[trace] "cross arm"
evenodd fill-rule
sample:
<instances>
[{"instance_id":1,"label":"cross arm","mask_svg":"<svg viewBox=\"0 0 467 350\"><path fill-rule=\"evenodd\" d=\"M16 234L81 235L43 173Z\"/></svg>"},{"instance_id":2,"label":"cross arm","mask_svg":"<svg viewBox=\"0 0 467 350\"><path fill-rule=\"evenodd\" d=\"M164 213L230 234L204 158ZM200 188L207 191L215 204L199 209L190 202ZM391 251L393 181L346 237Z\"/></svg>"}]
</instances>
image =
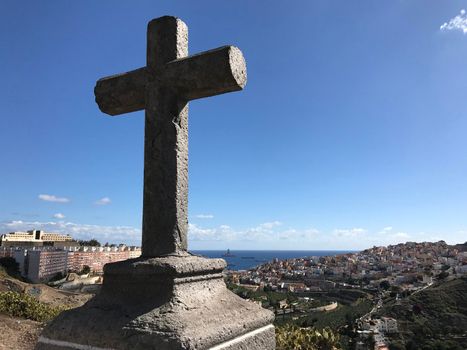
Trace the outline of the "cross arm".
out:
<instances>
[{"instance_id":1,"label":"cross arm","mask_svg":"<svg viewBox=\"0 0 467 350\"><path fill-rule=\"evenodd\" d=\"M231 46L226 46L211 50L187 57L168 62L164 71L164 82L176 89L181 96L187 101L230 92L242 90L246 84L247 77L246 64L242 52L237 47Z\"/></svg>"},{"instance_id":2,"label":"cross arm","mask_svg":"<svg viewBox=\"0 0 467 350\"><path fill-rule=\"evenodd\" d=\"M145 108L145 87L147 80L147 69L145 67L139 69L124 73L103 78L98 80L94 90L95 96L95 100L102 112L113 116L126 113L137 111Z\"/></svg>"},{"instance_id":3,"label":"cross arm","mask_svg":"<svg viewBox=\"0 0 467 350\"><path fill-rule=\"evenodd\" d=\"M161 85L176 91L181 98L187 101L240 90L245 86L247 78L245 61L242 53L237 47L225 46L188 57L170 61L158 72L150 73L146 67L125 73L99 79L94 90L97 104L102 112L111 115L117 115L145 109L145 88L149 79L158 81Z\"/></svg>"}]
</instances>

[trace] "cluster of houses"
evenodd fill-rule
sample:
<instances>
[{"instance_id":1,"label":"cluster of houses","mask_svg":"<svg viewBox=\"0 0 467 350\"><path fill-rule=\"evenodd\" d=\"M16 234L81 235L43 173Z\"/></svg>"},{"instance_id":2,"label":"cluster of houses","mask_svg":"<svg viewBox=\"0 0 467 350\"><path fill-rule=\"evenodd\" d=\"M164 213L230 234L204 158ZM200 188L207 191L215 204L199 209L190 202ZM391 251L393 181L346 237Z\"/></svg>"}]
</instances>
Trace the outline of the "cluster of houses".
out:
<instances>
[{"instance_id":1,"label":"cluster of houses","mask_svg":"<svg viewBox=\"0 0 467 350\"><path fill-rule=\"evenodd\" d=\"M377 290L383 282L410 290L415 290L432 283L432 278L442 274L453 275L467 275L467 252L464 247L451 246L442 241L432 243L428 242L418 243L412 242L384 247L375 247L360 252L344 254L333 256L315 256L284 260L275 260L247 271L231 272L232 279L244 284L257 285L261 288L269 288L273 290L280 290L287 289L291 291L328 290L337 287L356 287Z\"/></svg>"},{"instance_id":2,"label":"cluster of houses","mask_svg":"<svg viewBox=\"0 0 467 350\"><path fill-rule=\"evenodd\" d=\"M356 343L356 350L368 350L368 344L367 340L371 338L374 344L374 350L389 350L389 343L386 337L386 334L394 334L398 332L398 324L396 319L388 317L383 317L375 319L367 319L360 322L359 327L360 330L358 332L362 340Z\"/></svg>"}]
</instances>

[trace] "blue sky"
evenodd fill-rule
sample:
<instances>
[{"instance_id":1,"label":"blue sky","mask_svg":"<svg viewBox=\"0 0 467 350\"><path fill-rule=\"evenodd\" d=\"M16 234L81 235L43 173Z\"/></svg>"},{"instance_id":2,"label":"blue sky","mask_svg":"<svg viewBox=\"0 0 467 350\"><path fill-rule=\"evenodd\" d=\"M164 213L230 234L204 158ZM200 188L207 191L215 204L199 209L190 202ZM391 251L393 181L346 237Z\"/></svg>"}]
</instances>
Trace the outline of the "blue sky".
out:
<instances>
[{"instance_id":1,"label":"blue sky","mask_svg":"<svg viewBox=\"0 0 467 350\"><path fill-rule=\"evenodd\" d=\"M143 147L143 111L113 118L100 113L94 101L93 90L96 79L144 66L147 21L168 14L182 18L190 29L190 54L229 44L239 46L247 60L248 82L244 91L190 102L190 140L189 247L193 249L357 249L406 241L443 240L452 243L467 241L467 47L466 1L239 1L7 1L0 2L0 102L2 108L0 122L0 233L36 228L113 242L139 244L142 206Z\"/></svg>"}]
</instances>

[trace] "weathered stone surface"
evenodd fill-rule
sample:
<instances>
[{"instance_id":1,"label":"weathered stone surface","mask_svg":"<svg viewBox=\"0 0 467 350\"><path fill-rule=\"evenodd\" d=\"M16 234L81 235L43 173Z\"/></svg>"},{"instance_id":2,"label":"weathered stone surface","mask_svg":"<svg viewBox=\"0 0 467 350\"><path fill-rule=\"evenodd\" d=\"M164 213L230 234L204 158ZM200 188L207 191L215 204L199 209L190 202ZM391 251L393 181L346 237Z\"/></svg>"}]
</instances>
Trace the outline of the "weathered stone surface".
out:
<instances>
[{"instance_id":1,"label":"weathered stone surface","mask_svg":"<svg viewBox=\"0 0 467 350\"><path fill-rule=\"evenodd\" d=\"M275 349L275 336L274 327L270 325L248 333L218 345L209 348L208 350L256 350ZM87 350L113 350L109 348L102 348L89 345L84 345L73 343L69 341L64 341L52 340L47 338L41 337L41 341L36 348L39 350L68 350L72 349ZM148 349L159 349L158 347Z\"/></svg>"},{"instance_id":2,"label":"weathered stone surface","mask_svg":"<svg viewBox=\"0 0 467 350\"><path fill-rule=\"evenodd\" d=\"M150 81L157 81L158 86L169 88L177 93L180 99L187 101L240 90L246 85L247 75L245 60L240 50L233 46L224 46L219 48L200 53L192 56L171 61L166 64L160 72L152 73L145 67L128 72L104 78L98 80L94 91L98 105L102 112L114 116L144 109L146 105L145 100L146 85Z\"/></svg>"},{"instance_id":3,"label":"weathered stone surface","mask_svg":"<svg viewBox=\"0 0 467 350\"><path fill-rule=\"evenodd\" d=\"M80 308L64 312L46 328L36 349L48 349L47 346L63 342L84 345L107 349L156 349L160 350L187 349L274 349L274 328L270 325L274 317L272 313L253 303L244 300L227 290L223 281L221 272L225 262L220 259L208 259L192 256L175 256L145 260L132 260L119 263L109 264L106 270L106 278L101 294Z\"/></svg>"}]
</instances>

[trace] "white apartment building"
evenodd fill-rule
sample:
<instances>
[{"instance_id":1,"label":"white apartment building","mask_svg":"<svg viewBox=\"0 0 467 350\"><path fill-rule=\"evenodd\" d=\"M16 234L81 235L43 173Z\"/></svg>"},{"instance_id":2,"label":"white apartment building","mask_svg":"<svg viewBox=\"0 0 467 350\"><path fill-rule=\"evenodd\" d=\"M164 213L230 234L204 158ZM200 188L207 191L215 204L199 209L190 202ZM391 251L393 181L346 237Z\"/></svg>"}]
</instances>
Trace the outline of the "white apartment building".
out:
<instances>
[{"instance_id":1,"label":"white apartment building","mask_svg":"<svg viewBox=\"0 0 467 350\"><path fill-rule=\"evenodd\" d=\"M0 246L40 246L50 244L57 242L72 242L73 240L70 235L66 235L55 233L48 233L41 230L29 230L31 231L23 232L19 231L15 232L11 232L0 236Z\"/></svg>"},{"instance_id":2,"label":"white apartment building","mask_svg":"<svg viewBox=\"0 0 467 350\"><path fill-rule=\"evenodd\" d=\"M31 281L35 283L43 282L47 281L58 273L66 274L67 270L67 260L68 252L64 250L47 247L47 249L19 249L14 252L14 258L19 266L20 273Z\"/></svg>"},{"instance_id":3,"label":"white apartment building","mask_svg":"<svg viewBox=\"0 0 467 350\"><path fill-rule=\"evenodd\" d=\"M393 318L386 317L382 317L381 319L376 320L376 324L375 328L381 333L397 333L398 331L397 320Z\"/></svg>"}]
</instances>

